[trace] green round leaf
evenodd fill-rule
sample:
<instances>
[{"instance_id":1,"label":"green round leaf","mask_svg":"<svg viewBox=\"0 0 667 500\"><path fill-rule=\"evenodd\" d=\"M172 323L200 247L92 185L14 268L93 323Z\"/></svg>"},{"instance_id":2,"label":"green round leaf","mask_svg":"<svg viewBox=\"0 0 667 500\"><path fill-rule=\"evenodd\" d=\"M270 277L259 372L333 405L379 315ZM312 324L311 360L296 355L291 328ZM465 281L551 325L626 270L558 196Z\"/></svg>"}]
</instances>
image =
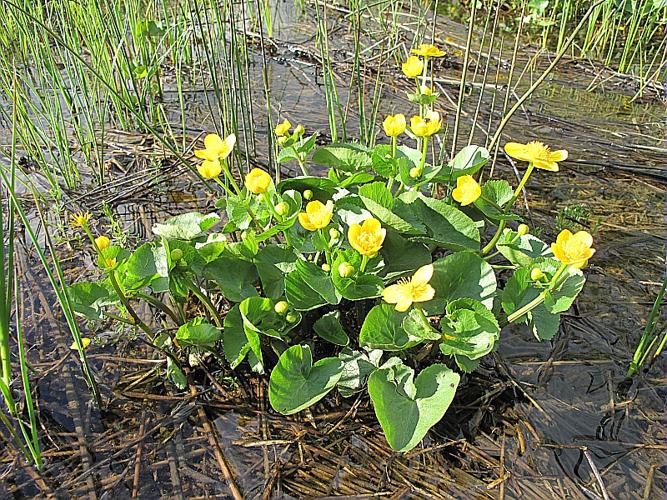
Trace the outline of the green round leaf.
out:
<instances>
[{"instance_id":1,"label":"green round leaf","mask_svg":"<svg viewBox=\"0 0 667 500\"><path fill-rule=\"evenodd\" d=\"M446 314L441 320L442 336L442 341L439 346L442 353L446 355L463 355L469 360L476 360L491 352L499 338L500 330L498 323L492 312L479 302L472 299L459 299L447 305Z\"/></svg>"},{"instance_id":2,"label":"green round leaf","mask_svg":"<svg viewBox=\"0 0 667 500\"><path fill-rule=\"evenodd\" d=\"M284 351L280 357L278 363L271 373L269 387L269 399L272 407L281 414L288 415L296 413L316 403L335 387L342 375L343 363L340 359L331 357L322 359L313 364L310 348L306 345L295 345Z\"/></svg>"},{"instance_id":3,"label":"green round leaf","mask_svg":"<svg viewBox=\"0 0 667 500\"><path fill-rule=\"evenodd\" d=\"M180 326L176 333L175 337L178 342L185 345L196 346L212 346L216 342L222 338L222 334L220 330L204 320L204 318L196 318Z\"/></svg>"},{"instance_id":4,"label":"green round leaf","mask_svg":"<svg viewBox=\"0 0 667 500\"><path fill-rule=\"evenodd\" d=\"M347 346L349 343L349 338L339 320L340 315L340 311L332 311L322 316L314 323L313 328L316 334L325 340L334 344L342 346Z\"/></svg>"},{"instance_id":5,"label":"green round leaf","mask_svg":"<svg viewBox=\"0 0 667 500\"><path fill-rule=\"evenodd\" d=\"M497 285L495 275L492 267L478 255L472 252L457 252L434 262L434 275L430 282L436 292L434 300L428 303L425 307L432 314L442 313L445 304L460 298L470 298L480 302L488 308L492 308Z\"/></svg>"},{"instance_id":6,"label":"green round leaf","mask_svg":"<svg viewBox=\"0 0 667 500\"><path fill-rule=\"evenodd\" d=\"M359 337L359 342L361 346L389 351L397 351L406 349L414 346L423 341L424 337L417 336L413 334L417 328L412 318L406 321L413 323L406 329L403 322L409 317L408 313L402 313L395 310L393 305L382 303L373 307L366 317L362 326Z\"/></svg>"},{"instance_id":7,"label":"green round leaf","mask_svg":"<svg viewBox=\"0 0 667 500\"><path fill-rule=\"evenodd\" d=\"M398 362L388 367L375 370L368 379L368 391L372 401L377 418L392 449L404 452L413 448L420 442L431 427L441 420L453 399L461 377L443 364L434 364L421 371L413 382L414 371Z\"/></svg>"}]
</instances>

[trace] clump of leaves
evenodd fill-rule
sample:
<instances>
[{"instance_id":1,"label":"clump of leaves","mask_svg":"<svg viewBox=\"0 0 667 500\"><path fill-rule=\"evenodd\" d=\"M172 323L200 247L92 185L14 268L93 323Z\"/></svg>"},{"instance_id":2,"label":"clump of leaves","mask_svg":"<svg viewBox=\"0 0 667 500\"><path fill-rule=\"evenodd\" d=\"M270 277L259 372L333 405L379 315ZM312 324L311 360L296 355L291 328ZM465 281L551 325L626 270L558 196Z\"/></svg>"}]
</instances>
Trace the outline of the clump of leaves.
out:
<instances>
[{"instance_id":1,"label":"clump of leaves","mask_svg":"<svg viewBox=\"0 0 667 500\"><path fill-rule=\"evenodd\" d=\"M503 180L489 180L480 186L474 176L489 162L489 151L476 145L464 147L449 163L429 163L427 145L441 127L434 99L418 99L420 112L408 122L402 115L390 116L383 125L392 143L369 148L353 143L333 144L315 149L315 135L304 137L304 129L283 121L275 131L281 146L280 162L297 161L305 175L277 181L259 168L249 171L241 188L232 177L228 163L235 138L206 137L206 149L197 151L200 175L215 180L221 189L215 213L183 213L153 226L156 238L131 251L92 234L87 216L76 220L89 236L104 276L97 282L78 282L68 289L74 310L92 321L109 317L137 328L168 356L167 375L180 389L188 385L183 365L207 354L234 369L245 362L257 373L269 373L269 400L275 411L288 415L307 409L336 389L346 399L366 389L391 448L405 452L418 444L429 429L444 416L455 395L462 373L474 370L482 357L496 350L504 324L524 323L539 341L554 337L561 317L585 284L582 269L594 252L589 234L563 231L551 247L530 233L523 223L513 230L506 225L520 219L511 209L534 168L554 171L567 156L567 151L552 151L541 143L507 144L506 153L528 164L523 179L515 189ZM143 322L134 311L138 300L161 312L168 327L158 331ZM307 175L309 163L329 168L326 178ZM425 61L441 52L423 45L416 52ZM430 96L425 74L417 84L417 94ZM185 317L184 310L199 310L198 317ZM199 303L199 308L182 308L187 301ZM431 192L449 193L445 198L432 198ZM486 240L481 231L488 226L492 236ZM399 145L398 136L410 138Z\"/></svg>"}]
</instances>

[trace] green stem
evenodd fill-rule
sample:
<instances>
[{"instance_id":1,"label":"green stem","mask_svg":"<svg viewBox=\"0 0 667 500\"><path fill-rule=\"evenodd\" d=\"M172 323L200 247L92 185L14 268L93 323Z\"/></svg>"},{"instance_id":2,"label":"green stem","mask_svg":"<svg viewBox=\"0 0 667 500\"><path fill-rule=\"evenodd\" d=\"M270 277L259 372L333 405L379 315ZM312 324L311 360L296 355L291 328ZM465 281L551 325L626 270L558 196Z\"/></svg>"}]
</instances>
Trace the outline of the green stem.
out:
<instances>
[{"instance_id":1,"label":"green stem","mask_svg":"<svg viewBox=\"0 0 667 500\"><path fill-rule=\"evenodd\" d=\"M308 176L310 174L309 173L305 165L305 163L303 159L298 155L297 157L297 161L302 172L304 176Z\"/></svg>"},{"instance_id":2,"label":"green stem","mask_svg":"<svg viewBox=\"0 0 667 500\"><path fill-rule=\"evenodd\" d=\"M361 266L360 267L360 271L361 273L365 272L366 267L369 259L369 257L365 255L363 255L362 258Z\"/></svg>"},{"instance_id":3,"label":"green stem","mask_svg":"<svg viewBox=\"0 0 667 500\"><path fill-rule=\"evenodd\" d=\"M223 323L215 308L209 298L193 283L188 283L188 287L193 293L205 306L211 314L216 324L219 328L223 328Z\"/></svg>"},{"instance_id":4,"label":"green stem","mask_svg":"<svg viewBox=\"0 0 667 500\"><path fill-rule=\"evenodd\" d=\"M228 196L231 197L235 196L234 194L225 183L220 180L219 177L215 177L214 180L215 182L223 188Z\"/></svg>"},{"instance_id":5,"label":"green stem","mask_svg":"<svg viewBox=\"0 0 667 500\"><path fill-rule=\"evenodd\" d=\"M559 279L563 273L569 266L565 264L561 264L561 266L553 276L548 288L543 291L534 299L530 302L514 312L507 317L508 323L512 323L544 302L547 293L558 287L561 283Z\"/></svg>"},{"instance_id":6,"label":"green stem","mask_svg":"<svg viewBox=\"0 0 667 500\"><path fill-rule=\"evenodd\" d=\"M121 302L132 319L134 325L140 328L153 343L155 337L152 331L139 317L126 296L116 278L114 270L109 270L108 274L112 285Z\"/></svg>"},{"instance_id":7,"label":"green stem","mask_svg":"<svg viewBox=\"0 0 667 500\"><path fill-rule=\"evenodd\" d=\"M510 210L518 198L527 181L534 169L533 163L529 163L528 167L521 180L519 184L515 190L513 196L510 201L507 205L505 209L506 212Z\"/></svg>"},{"instance_id":8,"label":"green stem","mask_svg":"<svg viewBox=\"0 0 667 500\"><path fill-rule=\"evenodd\" d=\"M239 197L241 195L241 191L238 185L230 172L228 164L227 159L223 160L222 161L222 167L226 177L227 178Z\"/></svg>"},{"instance_id":9,"label":"green stem","mask_svg":"<svg viewBox=\"0 0 667 500\"><path fill-rule=\"evenodd\" d=\"M422 155L419 166L420 176L423 171L425 164L427 154L427 150L429 141L429 137L427 136L422 138Z\"/></svg>"},{"instance_id":10,"label":"green stem","mask_svg":"<svg viewBox=\"0 0 667 500\"><path fill-rule=\"evenodd\" d=\"M534 169L534 165L530 163L521 180L514 192L512 197L504 210L505 215L509 211L510 211L529 178ZM482 250L482 255L486 254L493 249L499 239L506 224L506 220L502 219L499 224L495 234L486 246Z\"/></svg>"},{"instance_id":11,"label":"green stem","mask_svg":"<svg viewBox=\"0 0 667 500\"><path fill-rule=\"evenodd\" d=\"M182 324L177 314L170 308L164 303L155 297L138 291L137 296L141 298L155 307L159 309L171 318L176 324L180 326Z\"/></svg>"}]
</instances>

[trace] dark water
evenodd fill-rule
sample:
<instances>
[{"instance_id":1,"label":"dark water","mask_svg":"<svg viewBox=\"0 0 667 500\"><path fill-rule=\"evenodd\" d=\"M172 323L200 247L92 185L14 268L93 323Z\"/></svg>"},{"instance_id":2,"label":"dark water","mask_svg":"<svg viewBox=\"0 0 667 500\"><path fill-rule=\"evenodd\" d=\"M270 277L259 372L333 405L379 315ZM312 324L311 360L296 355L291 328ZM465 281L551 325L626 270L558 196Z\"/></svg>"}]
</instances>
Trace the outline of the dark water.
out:
<instances>
[{"instance_id":1,"label":"dark water","mask_svg":"<svg viewBox=\"0 0 667 500\"><path fill-rule=\"evenodd\" d=\"M560 213L566 227L584 227L594 233L597 254L586 271L588 282L575 307L565 315L559 334L553 341L539 344L521 328L505 330L497 358L484 363L478 376L470 376L443 422L425 442L434 451L399 458L388 451L367 401L347 402L332 399L308 415L286 420L264 411L268 404L258 379L232 380L224 370L217 373L225 394L205 394L196 402L162 383L158 358L109 324L94 332L99 342L88 350L106 402L101 413L92 408L68 348L71 340L28 245L22 250L31 358L39 375L36 382L46 459L45 479L52 489L75 495L126 497L132 492L136 458L141 456L137 489L141 496L223 496L228 493L196 409L203 404L242 491L248 497L259 497L268 482L274 497L380 494L398 498L465 497L497 497L501 488L508 497L551 498L596 498L602 495L595 469L612 498L657 498L665 488L665 359L630 381L624 376L665 269L665 106L652 94L631 102L638 83L591 64L565 60L515 116L500 142L538 140L571 151L558 174L538 172L529 180L527 220L532 227L543 227L542 239L552 240L559 230L554 223ZM127 135L110 133L109 157L132 167L137 179L156 178L152 182L102 190L90 185L88 197L69 192L69 199L98 210L105 199L133 239L149 234L151 224L177 212L211 205L204 192L183 173L150 168L151 147L115 147L128 143ZM315 53L313 16L301 17L291 3L277 3L274 36L277 49L269 58L268 72L273 111L312 130L328 131L321 72L301 51ZM348 82L353 37L343 13L329 12L337 71ZM452 38L452 53L436 72L447 79L458 80L463 62L454 45L465 43L465 27L439 18L436 33ZM264 162L266 128L259 53L250 69L258 84L253 90L258 160ZM205 91L188 94L187 123L192 132L213 129L218 117L211 116ZM387 71L380 114L410 110L399 71ZM73 281L95 269L89 258L82 259L76 241L63 247L67 277ZM39 494L40 488L23 467L5 477L7 493L17 484L22 495ZM494 98L490 90L483 95L479 120L484 129L490 116L497 125L504 90ZM475 86L465 102L458 147L465 145L481 88ZM451 129L459 87L444 83L440 102ZM500 155L493 175L515 180L511 165ZM181 120L178 104L167 89L165 106L173 123ZM357 134L359 119L351 110L348 130L351 138ZM530 84L530 73L517 85L517 95ZM110 177L117 182L126 175L110 167ZM483 134L477 129L472 142L484 142ZM347 89L339 88L341 100L347 101ZM500 84L507 78L506 67L500 74ZM529 48L520 58L533 56Z\"/></svg>"}]
</instances>

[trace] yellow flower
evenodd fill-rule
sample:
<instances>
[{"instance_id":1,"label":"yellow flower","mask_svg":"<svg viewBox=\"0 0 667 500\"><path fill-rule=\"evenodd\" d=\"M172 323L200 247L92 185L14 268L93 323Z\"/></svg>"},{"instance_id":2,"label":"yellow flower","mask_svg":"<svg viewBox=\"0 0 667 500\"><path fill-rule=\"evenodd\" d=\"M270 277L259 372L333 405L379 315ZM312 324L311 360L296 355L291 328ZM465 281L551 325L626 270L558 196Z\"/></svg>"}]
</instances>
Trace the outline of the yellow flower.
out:
<instances>
[{"instance_id":1,"label":"yellow flower","mask_svg":"<svg viewBox=\"0 0 667 500\"><path fill-rule=\"evenodd\" d=\"M420 88L420 92L422 95L431 96L432 94L432 89L427 85L421 85Z\"/></svg>"},{"instance_id":2,"label":"yellow flower","mask_svg":"<svg viewBox=\"0 0 667 500\"><path fill-rule=\"evenodd\" d=\"M304 134L305 133L305 129L303 125L300 124L295 127L294 132L295 135L300 136Z\"/></svg>"},{"instance_id":3,"label":"yellow flower","mask_svg":"<svg viewBox=\"0 0 667 500\"><path fill-rule=\"evenodd\" d=\"M222 167L220 161L216 160L214 161L204 160L201 165L197 165L197 169L200 175L205 179L213 179L219 176L222 171Z\"/></svg>"},{"instance_id":4,"label":"yellow flower","mask_svg":"<svg viewBox=\"0 0 667 500\"><path fill-rule=\"evenodd\" d=\"M70 224L74 227L78 227L83 228L87 226L91 218L91 214L88 212L79 212L71 216Z\"/></svg>"},{"instance_id":5,"label":"yellow flower","mask_svg":"<svg viewBox=\"0 0 667 500\"><path fill-rule=\"evenodd\" d=\"M84 350L85 349L91 344L91 339L87 337L81 337L81 344ZM74 350L78 350L78 346L77 346L76 342L73 342L70 347L70 349Z\"/></svg>"},{"instance_id":6,"label":"yellow flower","mask_svg":"<svg viewBox=\"0 0 667 500\"><path fill-rule=\"evenodd\" d=\"M429 44L422 44L416 49L412 49L411 52L416 55L424 57L441 57L445 55L445 53L437 47L433 45Z\"/></svg>"},{"instance_id":7,"label":"yellow flower","mask_svg":"<svg viewBox=\"0 0 667 500\"><path fill-rule=\"evenodd\" d=\"M386 229L382 228L380 222L376 219L372 217L365 220L362 225L358 224L353 224L349 227L348 234L348 239L352 247L364 256L372 257L376 255L382 247L386 234Z\"/></svg>"},{"instance_id":8,"label":"yellow flower","mask_svg":"<svg viewBox=\"0 0 667 500\"><path fill-rule=\"evenodd\" d=\"M105 259L104 260L104 264L106 268L110 269L115 267L117 263L117 260L114 258L107 258Z\"/></svg>"},{"instance_id":9,"label":"yellow flower","mask_svg":"<svg viewBox=\"0 0 667 500\"><path fill-rule=\"evenodd\" d=\"M414 56L410 56L402 65L402 70L405 75L411 78L417 77L421 75L423 71L424 65L423 61L418 57Z\"/></svg>"},{"instance_id":10,"label":"yellow flower","mask_svg":"<svg viewBox=\"0 0 667 500\"><path fill-rule=\"evenodd\" d=\"M276 136L281 137L287 135L292 125L289 121L290 120L285 119L284 121L276 126L274 130Z\"/></svg>"},{"instance_id":11,"label":"yellow flower","mask_svg":"<svg viewBox=\"0 0 667 500\"><path fill-rule=\"evenodd\" d=\"M395 304L396 311L406 312L414 302L425 302L433 299L435 292L432 286L428 283L432 278L434 270L433 265L429 264L418 269L410 280L404 279L395 284L385 288L382 294L384 300L391 304Z\"/></svg>"},{"instance_id":12,"label":"yellow flower","mask_svg":"<svg viewBox=\"0 0 667 500\"><path fill-rule=\"evenodd\" d=\"M100 236L96 238L95 239L95 243L97 247L100 251L106 250L110 245L110 240L107 236L103 235Z\"/></svg>"},{"instance_id":13,"label":"yellow flower","mask_svg":"<svg viewBox=\"0 0 667 500\"><path fill-rule=\"evenodd\" d=\"M218 162L229 156L233 150L236 142L236 138L234 134L231 134L223 140L218 134L208 134L204 140L205 150L195 150L195 157L211 162Z\"/></svg>"},{"instance_id":14,"label":"yellow flower","mask_svg":"<svg viewBox=\"0 0 667 500\"><path fill-rule=\"evenodd\" d=\"M511 157L521 161L525 161L531 163L536 167L542 169L555 172L559 170L558 162L566 160L568 156L568 152L564 150L551 151L550 148L541 142L536 141L532 141L525 144L511 142L506 144L504 148L505 152Z\"/></svg>"},{"instance_id":15,"label":"yellow flower","mask_svg":"<svg viewBox=\"0 0 667 500\"><path fill-rule=\"evenodd\" d=\"M419 137L429 137L438 132L441 128L441 120L439 115L437 112L429 111L424 119L420 116L413 116L411 119L411 129L414 134Z\"/></svg>"},{"instance_id":16,"label":"yellow flower","mask_svg":"<svg viewBox=\"0 0 667 500\"><path fill-rule=\"evenodd\" d=\"M315 231L323 228L327 226L331 220L333 213L333 203L331 200L327 201L326 205L317 200L308 203L306 207L306 211L299 213L298 218L301 225L308 231Z\"/></svg>"},{"instance_id":17,"label":"yellow flower","mask_svg":"<svg viewBox=\"0 0 667 500\"><path fill-rule=\"evenodd\" d=\"M386 117L383 123L383 127L385 132L387 136L392 137L396 137L404 132L406 128L406 120L404 115L399 113L395 115L390 115Z\"/></svg>"},{"instance_id":18,"label":"yellow flower","mask_svg":"<svg viewBox=\"0 0 667 500\"><path fill-rule=\"evenodd\" d=\"M272 183L272 179L270 175L264 171L258 168L253 168L246 176L245 181L245 185L248 190L254 194L258 194L267 192Z\"/></svg>"},{"instance_id":19,"label":"yellow flower","mask_svg":"<svg viewBox=\"0 0 667 500\"><path fill-rule=\"evenodd\" d=\"M587 231L580 231L574 234L565 228L558 236L555 243L551 243L551 249L555 256L561 263L581 269L587 265L588 261L595 253L595 249L592 248L593 240L592 236Z\"/></svg>"},{"instance_id":20,"label":"yellow flower","mask_svg":"<svg viewBox=\"0 0 667 500\"><path fill-rule=\"evenodd\" d=\"M481 194L481 187L473 177L469 175L465 175L457 178L457 187L452 192L452 197L463 206L469 205L477 200Z\"/></svg>"}]
</instances>

